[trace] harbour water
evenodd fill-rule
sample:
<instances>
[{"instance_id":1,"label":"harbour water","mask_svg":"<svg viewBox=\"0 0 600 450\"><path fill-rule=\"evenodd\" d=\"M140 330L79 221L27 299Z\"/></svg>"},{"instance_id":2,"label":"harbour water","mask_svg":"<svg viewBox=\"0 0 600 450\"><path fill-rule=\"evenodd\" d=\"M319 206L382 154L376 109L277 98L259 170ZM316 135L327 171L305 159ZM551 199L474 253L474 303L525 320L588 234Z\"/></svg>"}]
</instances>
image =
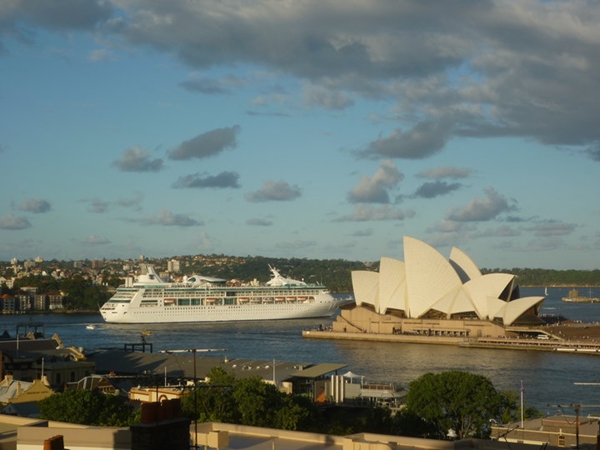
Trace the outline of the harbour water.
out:
<instances>
[{"instance_id":1,"label":"harbour water","mask_svg":"<svg viewBox=\"0 0 600 450\"><path fill-rule=\"evenodd\" d=\"M151 325L148 329L153 333L145 339L154 345L154 350L226 348L228 358L320 363L329 362L347 364L347 369L371 381L391 381L406 387L408 383L425 373L452 370L464 370L489 377L497 389L521 392L526 406L533 406L545 414L574 413L572 405L582 405L581 414L600 414L600 408L585 405L600 405L600 356L528 351L478 349L418 344L312 340L301 338L302 330L330 324L332 319L232 323ZM52 314L32 316L32 320L44 323L46 335L58 334L66 346L82 347L89 351L98 348L123 348L124 343L140 342L140 334L147 326L109 324L103 323L99 314ZM570 319L588 322L600 322L600 304L567 304L560 299L568 293L568 288L548 288L548 294L541 312L547 314L560 314ZM25 316L0 316L0 333L6 330L14 336L17 323L30 320ZM521 296L544 295L544 288L521 288ZM592 289L591 296L600 297L600 289ZM580 289L581 295L589 295L589 289ZM85 328L91 323L97 327L91 330ZM549 405L564 405L562 410Z\"/></svg>"}]
</instances>

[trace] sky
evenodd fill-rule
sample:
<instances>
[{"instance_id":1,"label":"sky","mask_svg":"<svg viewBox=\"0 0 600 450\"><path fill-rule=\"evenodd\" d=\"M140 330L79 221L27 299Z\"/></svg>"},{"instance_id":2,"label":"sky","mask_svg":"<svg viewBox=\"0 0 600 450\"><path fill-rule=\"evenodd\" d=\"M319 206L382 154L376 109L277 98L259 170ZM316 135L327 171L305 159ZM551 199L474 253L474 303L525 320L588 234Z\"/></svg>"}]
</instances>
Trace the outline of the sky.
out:
<instances>
[{"instance_id":1,"label":"sky","mask_svg":"<svg viewBox=\"0 0 600 450\"><path fill-rule=\"evenodd\" d=\"M421 239L448 257L453 246L461 249L481 268L599 269L600 263L600 2L596 0L99 0L3 0L0 9L0 259L122 259L203 254L376 261L385 256L403 260L403 235Z\"/></svg>"}]
</instances>

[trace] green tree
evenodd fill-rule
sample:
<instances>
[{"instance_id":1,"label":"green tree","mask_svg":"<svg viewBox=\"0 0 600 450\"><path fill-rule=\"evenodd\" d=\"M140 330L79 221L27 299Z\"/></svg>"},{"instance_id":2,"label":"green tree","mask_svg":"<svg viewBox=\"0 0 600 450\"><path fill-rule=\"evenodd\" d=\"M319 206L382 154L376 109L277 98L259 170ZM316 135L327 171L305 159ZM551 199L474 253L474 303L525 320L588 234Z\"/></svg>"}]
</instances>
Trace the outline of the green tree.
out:
<instances>
[{"instance_id":1,"label":"green tree","mask_svg":"<svg viewBox=\"0 0 600 450\"><path fill-rule=\"evenodd\" d=\"M182 397L182 411L184 415L200 422L213 422L236 423L237 409L232 396L232 391L235 380L235 376L228 373L221 367L217 367L210 370L207 375L209 381L205 383L198 383L195 389L190 394Z\"/></svg>"},{"instance_id":2,"label":"green tree","mask_svg":"<svg viewBox=\"0 0 600 450\"><path fill-rule=\"evenodd\" d=\"M98 391L82 390L68 390L62 393L54 394L38 402L41 419L96 426L128 426L139 421L139 412L135 412L132 406L122 397L104 394Z\"/></svg>"},{"instance_id":3,"label":"green tree","mask_svg":"<svg viewBox=\"0 0 600 450\"><path fill-rule=\"evenodd\" d=\"M190 394L183 397L182 402L182 410L184 415L202 422L212 421L291 430L316 431L319 425L317 408L308 398L281 393L274 385L265 382L259 377L252 377L239 380L222 368L217 367L210 370L207 376L209 381L199 384Z\"/></svg>"},{"instance_id":4,"label":"green tree","mask_svg":"<svg viewBox=\"0 0 600 450\"><path fill-rule=\"evenodd\" d=\"M232 394L235 401L239 415L240 424L245 425L263 427L274 427L277 423L277 411L281 410L283 406L282 395L274 385L265 383L259 376L254 376L249 378L238 380L235 384L234 389Z\"/></svg>"},{"instance_id":5,"label":"green tree","mask_svg":"<svg viewBox=\"0 0 600 450\"><path fill-rule=\"evenodd\" d=\"M65 308L71 309L97 310L103 303L107 301L110 296L104 286L96 286L89 280L80 275L76 275L61 282L61 290L66 293L65 304Z\"/></svg>"},{"instance_id":6,"label":"green tree","mask_svg":"<svg viewBox=\"0 0 600 450\"><path fill-rule=\"evenodd\" d=\"M432 437L443 439L449 437L449 431L453 430L457 438L462 439L471 437L482 438L490 437L490 419L500 420L501 414L507 407L506 403L507 397L497 392L489 379L483 376L460 371L448 371L437 374L427 373L410 383L406 401L407 410L422 418L429 425Z\"/></svg>"}]
</instances>

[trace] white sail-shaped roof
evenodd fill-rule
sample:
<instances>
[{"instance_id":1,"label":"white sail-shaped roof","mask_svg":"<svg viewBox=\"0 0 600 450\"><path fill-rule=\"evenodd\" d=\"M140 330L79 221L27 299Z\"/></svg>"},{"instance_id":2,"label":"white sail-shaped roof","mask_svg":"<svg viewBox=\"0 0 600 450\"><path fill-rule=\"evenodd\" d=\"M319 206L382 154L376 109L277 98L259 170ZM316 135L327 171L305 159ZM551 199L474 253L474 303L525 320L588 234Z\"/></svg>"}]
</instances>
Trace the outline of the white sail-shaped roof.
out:
<instances>
[{"instance_id":1,"label":"white sail-shaped roof","mask_svg":"<svg viewBox=\"0 0 600 450\"><path fill-rule=\"evenodd\" d=\"M406 265L407 291L409 300L410 317L419 317L426 313L437 300L454 288L462 284L456 272L448 262L444 256L432 247L417 239L405 237L404 242L405 261Z\"/></svg>"},{"instance_id":2,"label":"white sail-shaped roof","mask_svg":"<svg viewBox=\"0 0 600 450\"><path fill-rule=\"evenodd\" d=\"M406 279L405 266L404 262L391 258L382 257L380 262L379 299L378 305L376 305L376 311L381 314L386 314L387 310L391 307L405 311L406 309Z\"/></svg>"},{"instance_id":3,"label":"white sail-shaped roof","mask_svg":"<svg viewBox=\"0 0 600 450\"><path fill-rule=\"evenodd\" d=\"M473 279L465 284L464 286L468 291L472 299L489 297L496 298L500 298L500 296L507 286L512 283L514 276L509 274L493 273ZM474 302L473 304L478 312L479 317L492 319L494 317L489 317L488 305L486 301Z\"/></svg>"},{"instance_id":4,"label":"white sail-shaped roof","mask_svg":"<svg viewBox=\"0 0 600 450\"><path fill-rule=\"evenodd\" d=\"M507 303L505 307L504 314L502 318L505 325L512 325L515 321L518 318L525 312L531 308L535 306L539 306L544 299L544 297L526 297L517 299Z\"/></svg>"},{"instance_id":5,"label":"white sail-shaped roof","mask_svg":"<svg viewBox=\"0 0 600 450\"><path fill-rule=\"evenodd\" d=\"M365 271L353 271L352 276L356 305L370 304L379 314L386 314L390 309L403 310L408 318L424 317L429 311L437 311L449 318L456 314L474 314L481 320L500 320L506 325L511 325L533 307L536 315L545 297L530 297L517 299L509 298L514 289L515 276L509 274L497 273L484 275L468 256L456 248L452 250L450 260L446 260L442 254L422 241L409 237L404 237L405 262L385 257L380 260L380 273Z\"/></svg>"},{"instance_id":6,"label":"white sail-shaped roof","mask_svg":"<svg viewBox=\"0 0 600 450\"><path fill-rule=\"evenodd\" d=\"M472 260L469 256L459 249L455 247L453 247L450 254L450 262L454 265L461 269L459 274L464 284L469 280L477 278L483 275L480 270Z\"/></svg>"},{"instance_id":7,"label":"white sail-shaped roof","mask_svg":"<svg viewBox=\"0 0 600 450\"><path fill-rule=\"evenodd\" d=\"M362 303L366 303L375 306L378 302L378 297L379 281L380 277L378 273L367 271L355 271L351 272L354 291L355 302L357 306L361 306Z\"/></svg>"}]
</instances>

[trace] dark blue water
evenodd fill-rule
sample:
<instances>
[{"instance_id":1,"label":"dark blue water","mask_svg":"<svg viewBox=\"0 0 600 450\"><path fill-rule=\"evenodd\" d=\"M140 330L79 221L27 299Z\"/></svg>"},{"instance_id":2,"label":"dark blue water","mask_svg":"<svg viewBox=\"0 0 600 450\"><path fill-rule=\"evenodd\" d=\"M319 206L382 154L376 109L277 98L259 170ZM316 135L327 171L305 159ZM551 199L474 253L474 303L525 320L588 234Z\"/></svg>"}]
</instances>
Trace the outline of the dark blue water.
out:
<instances>
[{"instance_id":1,"label":"dark blue water","mask_svg":"<svg viewBox=\"0 0 600 450\"><path fill-rule=\"evenodd\" d=\"M302 330L330 324L332 320L277 321L256 323L182 324L151 325L152 336L146 339L154 345L154 351L174 349L203 348L226 348L228 357L315 363L329 362L347 364L348 370L374 381L394 381L406 387L409 382L425 373L452 370L464 370L483 375L491 379L497 389L519 391L523 384L525 405L535 407L545 413L554 414L560 411L547 404L600 405L600 385L576 385L575 383L600 383L600 356L506 350L466 349L457 347L414 344L308 340L301 337ZM140 333L146 326L104 324L99 314L87 315L57 315L34 316L34 320L44 322L47 336L57 333L65 344L89 349L110 347L123 348L124 343L140 342ZM541 313L565 315L569 319L600 323L600 304L570 304L560 301L570 289L550 288ZM17 322L28 319L22 316L0 316L0 330L14 334ZM522 288L521 296L544 295L544 289ZM582 407L582 414L599 413L598 409ZM87 330L85 326L92 323L98 326L95 330ZM591 292L592 296L600 297L600 288ZM589 295L588 289L580 289L580 296ZM573 409L566 407L563 412L573 415Z\"/></svg>"}]
</instances>

